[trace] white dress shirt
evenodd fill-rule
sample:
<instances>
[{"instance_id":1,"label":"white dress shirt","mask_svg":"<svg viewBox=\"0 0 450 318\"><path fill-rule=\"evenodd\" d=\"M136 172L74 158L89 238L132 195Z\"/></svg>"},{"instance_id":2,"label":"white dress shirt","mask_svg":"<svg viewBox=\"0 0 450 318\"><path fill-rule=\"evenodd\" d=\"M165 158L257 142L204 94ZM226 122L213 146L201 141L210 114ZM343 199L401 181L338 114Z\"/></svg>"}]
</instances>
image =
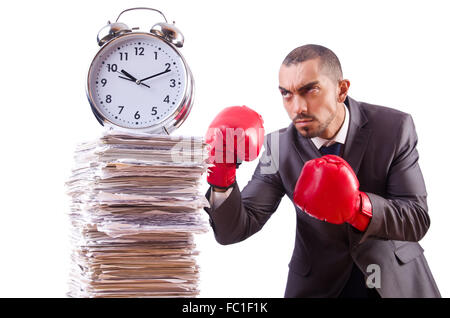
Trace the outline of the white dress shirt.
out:
<instances>
[{"instance_id":1,"label":"white dress shirt","mask_svg":"<svg viewBox=\"0 0 450 318\"><path fill-rule=\"evenodd\" d=\"M319 149L323 146L327 147L337 142L344 144L347 136L349 125L349 112L346 106L344 106L345 112L344 122L339 130L335 136L331 139L326 139L318 137L311 138L311 140L317 149ZM218 192L211 190L210 200L209 201L212 208L216 208L220 206L226 199L229 196L233 189L233 187L231 187L224 192Z\"/></svg>"},{"instance_id":2,"label":"white dress shirt","mask_svg":"<svg viewBox=\"0 0 450 318\"><path fill-rule=\"evenodd\" d=\"M337 142L343 144L345 144L346 139L349 126L349 112L346 106L344 107L345 111L345 114L344 121L340 129L334 137L334 138L330 139L326 139L319 137L315 137L311 139L311 140L316 147L318 149L319 149L323 146L327 147Z\"/></svg>"}]
</instances>

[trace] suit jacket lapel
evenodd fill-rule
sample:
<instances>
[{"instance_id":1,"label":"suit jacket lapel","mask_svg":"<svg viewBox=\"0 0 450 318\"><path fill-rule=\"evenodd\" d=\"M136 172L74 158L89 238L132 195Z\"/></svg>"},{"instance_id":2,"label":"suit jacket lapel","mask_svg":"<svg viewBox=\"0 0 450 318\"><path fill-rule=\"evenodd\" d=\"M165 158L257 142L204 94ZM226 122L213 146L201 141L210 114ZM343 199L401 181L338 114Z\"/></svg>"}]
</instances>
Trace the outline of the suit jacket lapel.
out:
<instances>
[{"instance_id":1,"label":"suit jacket lapel","mask_svg":"<svg viewBox=\"0 0 450 318\"><path fill-rule=\"evenodd\" d=\"M299 134L292 122L288 128L291 139L291 142L293 147L303 163L310 160L321 157L321 154L309 138L305 138Z\"/></svg>"},{"instance_id":2,"label":"suit jacket lapel","mask_svg":"<svg viewBox=\"0 0 450 318\"><path fill-rule=\"evenodd\" d=\"M367 123L367 119L358 102L347 96L346 104L348 105L350 114L350 122L345 144L343 157L351 166L356 174L358 174L359 169L371 135L371 129L364 127Z\"/></svg>"},{"instance_id":3,"label":"suit jacket lapel","mask_svg":"<svg viewBox=\"0 0 450 318\"><path fill-rule=\"evenodd\" d=\"M350 122L345 143L343 157L350 165L356 174L358 173L362 159L368 144L371 132L371 130L364 127L367 122L367 119L360 107L358 102L347 96L345 103L348 106L350 115ZM303 162L302 167L305 162L322 156L311 140L300 135L294 125L291 123L288 129L292 145L298 155L300 160Z\"/></svg>"}]
</instances>

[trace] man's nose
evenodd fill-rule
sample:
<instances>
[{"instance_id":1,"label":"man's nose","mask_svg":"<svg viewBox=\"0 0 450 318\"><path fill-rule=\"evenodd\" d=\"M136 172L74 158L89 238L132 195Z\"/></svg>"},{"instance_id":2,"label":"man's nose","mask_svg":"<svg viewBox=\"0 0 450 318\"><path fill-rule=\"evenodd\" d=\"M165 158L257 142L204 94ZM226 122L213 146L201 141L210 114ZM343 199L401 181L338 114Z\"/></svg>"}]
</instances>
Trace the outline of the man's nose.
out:
<instances>
[{"instance_id":1,"label":"man's nose","mask_svg":"<svg viewBox=\"0 0 450 318\"><path fill-rule=\"evenodd\" d=\"M307 104L304 98L303 98L297 94L295 94L293 100L293 111L298 114L303 112L307 112Z\"/></svg>"}]
</instances>

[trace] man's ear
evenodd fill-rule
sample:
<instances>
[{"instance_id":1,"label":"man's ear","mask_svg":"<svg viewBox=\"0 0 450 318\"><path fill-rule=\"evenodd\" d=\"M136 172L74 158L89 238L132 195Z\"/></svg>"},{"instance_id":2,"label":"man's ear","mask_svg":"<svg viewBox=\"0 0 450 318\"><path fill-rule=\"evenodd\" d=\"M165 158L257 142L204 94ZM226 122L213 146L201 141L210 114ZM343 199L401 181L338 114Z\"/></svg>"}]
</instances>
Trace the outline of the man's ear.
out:
<instances>
[{"instance_id":1,"label":"man's ear","mask_svg":"<svg viewBox=\"0 0 450 318\"><path fill-rule=\"evenodd\" d=\"M350 81L346 79L344 79L339 81L337 89L337 100L339 103L343 103L345 100L347 96L349 89L350 85Z\"/></svg>"}]
</instances>

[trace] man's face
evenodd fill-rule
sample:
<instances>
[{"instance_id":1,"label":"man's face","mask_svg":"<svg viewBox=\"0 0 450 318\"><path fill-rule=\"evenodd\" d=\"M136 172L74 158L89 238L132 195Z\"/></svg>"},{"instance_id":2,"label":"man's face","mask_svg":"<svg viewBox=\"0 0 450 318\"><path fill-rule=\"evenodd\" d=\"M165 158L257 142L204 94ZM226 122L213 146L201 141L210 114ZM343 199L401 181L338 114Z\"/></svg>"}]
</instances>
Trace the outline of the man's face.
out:
<instances>
[{"instance_id":1,"label":"man's face","mask_svg":"<svg viewBox=\"0 0 450 318\"><path fill-rule=\"evenodd\" d=\"M335 134L333 125L338 111L338 93L339 95L338 83L334 82L328 75L320 70L320 61L318 58L287 66L282 64L279 73L279 88L283 98L283 103L285 108L299 133L306 138L320 137L325 138L331 138Z\"/></svg>"}]
</instances>

